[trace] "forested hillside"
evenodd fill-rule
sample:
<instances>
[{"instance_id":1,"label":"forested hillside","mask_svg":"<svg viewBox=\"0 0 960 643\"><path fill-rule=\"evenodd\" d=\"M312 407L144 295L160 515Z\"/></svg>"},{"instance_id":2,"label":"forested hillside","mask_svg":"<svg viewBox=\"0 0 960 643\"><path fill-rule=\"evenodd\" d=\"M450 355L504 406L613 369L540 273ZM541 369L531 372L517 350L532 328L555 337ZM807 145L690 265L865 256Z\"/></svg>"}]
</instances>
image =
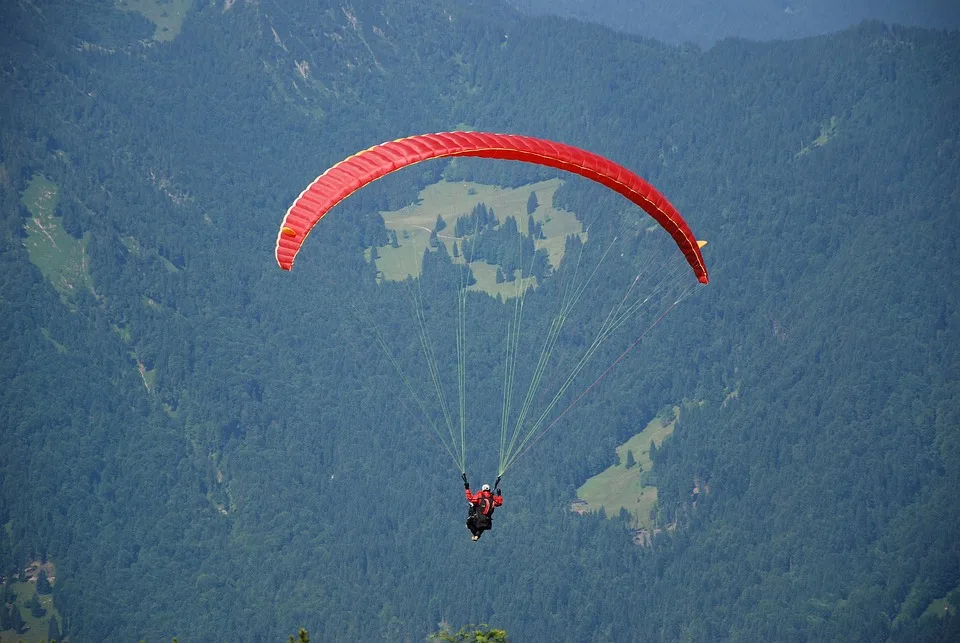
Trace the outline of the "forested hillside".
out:
<instances>
[{"instance_id":1,"label":"forested hillside","mask_svg":"<svg viewBox=\"0 0 960 643\"><path fill-rule=\"evenodd\" d=\"M490 623L519 640L955 640L960 634L960 520L953 498L960 476L960 320L957 309L960 191L960 40L956 34L868 24L834 35L783 43L722 42L708 51L679 48L560 18L527 18L495 2L269 2L139 3L142 13L103 3L36 2L4 6L0 52L0 197L3 203L0 242L0 431L0 568L6 589L3 624L32 597L17 581L32 561L55 564L52 594L60 620L37 616L28 635L44 638L51 621L74 640L277 640L307 626L314 640L422 640L440 624ZM384 179L343 202L316 230L290 275L272 257L278 226L289 204L321 170L362 148L411 134L459 128L519 133L564 141L610 157L641 174L668 195L702 240L712 282L687 299L508 472L494 530L477 543L468 540L459 474L409 410L387 361L350 304L361 300L401 342L395 355L405 363L416 351L416 323L400 284L379 280L370 247L390 245L391 235L379 213L413 203L421 189L444 178L517 187L558 175L506 163L429 163ZM614 462L614 448L676 403L681 418L653 459L661 533L648 548L636 545L626 519L570 512L578 486ZM617 220L624 201L563 176L553 205L587 219ZM468 462L475 487L494 471L489 409L473 406ZM423 265L431 306L452 296L453 260L438 249ZM473 292L470 322L492 337L503 302ZM538 317L556 282L547 277L531 299L530 317ZM585 235L587 257L617 230L600 225ZM472 380L471 396L495 398L498 382ZM614 286L597 281L589 296L609 300ZM482 342L466 358L482 367L489 352Z\"/></svg>"},{"instance_id":2,"label":"forested hillside","mask_svg":"<svg viewBox=\"0 0 960 643\"><path fill-rule=\"evenodd\" d=\"M955 29L960 26L960 6L949 0L778 0L509 0L513 6L530 13L555 15L604 24L612 28L674 43L694 43L704 46L711 46L724 38L739 37L758 40L793 39L813 36L841 30L869 20L912 26Z\"/></svg>"}]
</instances>

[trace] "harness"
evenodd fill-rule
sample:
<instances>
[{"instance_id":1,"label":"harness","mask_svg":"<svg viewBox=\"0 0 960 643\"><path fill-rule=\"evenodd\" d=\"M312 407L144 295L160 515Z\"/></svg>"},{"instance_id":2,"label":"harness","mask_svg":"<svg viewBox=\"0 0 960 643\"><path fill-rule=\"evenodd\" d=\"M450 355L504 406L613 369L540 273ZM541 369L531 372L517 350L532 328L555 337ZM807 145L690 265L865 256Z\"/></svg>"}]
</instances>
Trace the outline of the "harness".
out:
<instances>
[{"instance_id":1,"label":"harness","mask_svg":"<svg viewBox=\"0 0 960 643\"><path fill-rule=\"evenodd\" d=\"M484 529L489 529L492 525L492 516L495 507L492 495L488 493L478 496L476 504L471 503L468 514L468 518L474 521L477 526Z\"/></svg>"},{"instance_id":2,"label":"harness","mask_svg":"<svg viewBox=\"0 0 960 643\"><path fill-rule=\"evenodd\" d=\"M492 495L488 493L481 496L478 503L479 513L485 516L491 516L494 509L494 503Z\"/></svg>"}]
</instances>

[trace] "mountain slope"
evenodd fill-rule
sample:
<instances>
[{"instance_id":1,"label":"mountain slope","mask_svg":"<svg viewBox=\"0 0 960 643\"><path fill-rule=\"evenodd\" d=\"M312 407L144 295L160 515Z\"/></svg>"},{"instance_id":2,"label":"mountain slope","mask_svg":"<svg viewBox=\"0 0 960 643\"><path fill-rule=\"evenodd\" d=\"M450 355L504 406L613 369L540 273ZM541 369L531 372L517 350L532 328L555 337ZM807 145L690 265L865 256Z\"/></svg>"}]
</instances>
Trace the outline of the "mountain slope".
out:
<instances>
[{"instance_id":1,"label":"mountain slope","mask_svg":"<svg viewBox=\"0 0 960 643\"><path fill-rule=\"evenodd\" d=\"M485 3L363 3L337 5L270 2L196 6L169 43L149 43L153 25L102 2L76 15L55 4L7 8L11 35L2 39L4 84L11 90L2 102L3 426L2 562L5 578L35 556L57 561L56 601L71 637L106 640L161 637L275 639L304 624L318 640L420 639L441 620L502 625L519 639L886 638L952 627L957 619L921 619L926 608L956 587L958 528L949 502L957 473L957 311L958 45L956 35L871 25L802 42L762 44L728 40L707 52L687 51L556 18L525 19ZM380 356L345 302L380 291L389 318L403 321L401 292L379 288L362 251L385 237L376 211L405 204L445 169L429 165L378 183L344 203L289 276L271 258L276 228L289 201L325 166L379 141L461 125L555 138L608 155L652 180L680 208L707 245L713 283L669 317L650 342L531 451L506 481L507 502L481 549L464 537L458 476L397 403ZM648 550L634 546L626 523L566 511L578 485L613 462L613 449L666 405L694 401L656 458L661 523L678 527ZM20 195L37 175L56 185L63 228L84 241L91 287L63 297L23 248L26 217ZM578 187L557 196L572 211L616 209L619 202ZM517 185L540 175L478 164L461 170L471 178ZM689 500L694 479L711 490L693 509Z\"/></svg>"}]
</instances>

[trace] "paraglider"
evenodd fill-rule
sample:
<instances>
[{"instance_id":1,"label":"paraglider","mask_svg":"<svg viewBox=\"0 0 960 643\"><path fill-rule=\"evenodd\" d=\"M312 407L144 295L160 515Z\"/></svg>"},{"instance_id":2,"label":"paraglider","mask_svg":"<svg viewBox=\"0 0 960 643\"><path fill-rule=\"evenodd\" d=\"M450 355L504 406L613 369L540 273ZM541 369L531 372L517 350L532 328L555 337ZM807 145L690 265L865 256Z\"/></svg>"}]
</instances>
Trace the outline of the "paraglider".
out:
<instances>
[{"instance_id":1,"label":"paraglider","mask_svg":"<svg viewBox=\"0 0 960 643\"><path fill-rule=\"evenodd\" d=\"M492 519L495 508L503 505L502 493L499 487L500 478L497 479L495 491L491 492L490 484L483 484L480 492L472 495L466 474L462 473L466 499L469 505L469 510L466 525L471 532L473 542L478 541L484 531L492 529Z\"/></svg>"},{"instance_id":2,"label":"paraglider","mask_svg":"<svg viewBox=\"0 0 960 643\"><path fill-rule=\"evenodd\" d=\"M527 136L478 132L448 132L413 136L377 145L355 154L330 167L305 188L286 211L277 236L275 256L280 268L290 271L306 239L319 221L344 199L365 186L390 173L427 160L454 157L475 157L532 163L573 173L610 188L641 208L665 231L680 251L689 270L701 285L710 281L701 250L705 242L697 240L676 208L656 189L632 171L602 156L565 144ZM561 383L542 412L530 410L535 390L543 384L542 380L565 320L588 287L592 274L585 283L564 291L559 311L542 339L543 345L532 370L533 377L522 407L514 422L510 402L517 370L521 305L507 332L499 469L494 494L486 484L478 494L472 494L466 477L464 340L465 280L461 283L457 305L457 354L460 403L459 438L453 427L455 417L448 410L434 361L436 357L422 323L417 327L447 428L446 436L434 426L434 431L460 471L470 509L467 525L475 542L492 524L493 510L504 502L498 485L504 472L602 379L642 340L649 328L636 339L558 415L553 415L582 368L595 354L602 343L652 299L667 307L653 322L651 329L686 296L686 292L675 299L659 288L641 298L635 290L639 274L613 310L607 314L593 340L568 374L557 378ZM426 409L378 332L374 330L377 340L400 375L410 398L415 400L425 416ZM523 300L525 289L518 286L516 298ZM681 276L674 271L668 278L676 281ZM508 424L514 424L512 436L508 434ZM422 310L418 310L418 319L422 322Z\"/></svg>"}]
</instances>

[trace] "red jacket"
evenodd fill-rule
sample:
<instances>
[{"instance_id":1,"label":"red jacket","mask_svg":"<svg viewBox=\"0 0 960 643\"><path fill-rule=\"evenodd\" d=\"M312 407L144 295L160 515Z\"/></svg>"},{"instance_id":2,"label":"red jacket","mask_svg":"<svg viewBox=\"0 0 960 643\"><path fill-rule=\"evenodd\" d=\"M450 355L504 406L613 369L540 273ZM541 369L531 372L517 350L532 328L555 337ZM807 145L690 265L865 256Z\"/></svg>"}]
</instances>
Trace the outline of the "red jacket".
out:
<instances>
[{"instance_id":1,"label":"red jacket","mask_svg":"<svg viewBox=\"0 0 960 643\"><path fill-rule=\"evenodd\" d=\"M471 493L470 489L466 489L465 492L466 498L469 503L479 506L482 498L492 498L493 503L493 507L500 507L503 503L502 495L495 496L494 497L490 491L481 491L474 495Z\"/></svg>"}]
</instances>

